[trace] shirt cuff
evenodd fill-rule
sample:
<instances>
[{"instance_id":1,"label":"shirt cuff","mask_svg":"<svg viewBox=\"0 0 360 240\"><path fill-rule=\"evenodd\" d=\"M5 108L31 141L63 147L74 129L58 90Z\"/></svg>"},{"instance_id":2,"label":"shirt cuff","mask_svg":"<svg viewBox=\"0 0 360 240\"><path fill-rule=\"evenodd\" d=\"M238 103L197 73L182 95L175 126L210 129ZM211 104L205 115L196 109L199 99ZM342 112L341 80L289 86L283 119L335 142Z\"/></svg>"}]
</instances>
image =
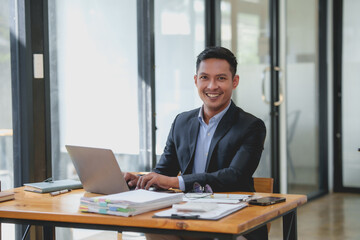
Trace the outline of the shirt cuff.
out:
<instances>
[{"instance_id":1,"label":"shirt cuff","mask_svg":"<svg viewBox=\"0 0 360 240\"><path fill-rule=\"evenodd\" d=\"M185 191L185 184L182 176L178 176L179 184L179 188L180 190Z\"/></svg>"}]
</instances>

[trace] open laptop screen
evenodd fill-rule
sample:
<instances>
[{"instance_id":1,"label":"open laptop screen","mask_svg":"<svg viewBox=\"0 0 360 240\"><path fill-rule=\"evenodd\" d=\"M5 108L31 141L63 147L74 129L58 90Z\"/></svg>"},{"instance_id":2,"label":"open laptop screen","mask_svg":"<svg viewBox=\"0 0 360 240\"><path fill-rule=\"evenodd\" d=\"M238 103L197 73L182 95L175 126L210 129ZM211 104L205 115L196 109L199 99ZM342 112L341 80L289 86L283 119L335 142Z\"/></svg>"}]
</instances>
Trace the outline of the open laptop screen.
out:
<instances>
[{"instance_id":1,"label":"open laptop screen","mask_svg":"<svg viewBox=\"0 0 360 240\"><path fill-rule=\"evenodd\" d=\"M107 194L112 194L122 192L130 190L129 189L119 166L112 150L99 148L87 147L80 146L66 145L66 148L71 158L80 180L83 186L86 191L94 193Z\"/></svg>"}]
</instances>

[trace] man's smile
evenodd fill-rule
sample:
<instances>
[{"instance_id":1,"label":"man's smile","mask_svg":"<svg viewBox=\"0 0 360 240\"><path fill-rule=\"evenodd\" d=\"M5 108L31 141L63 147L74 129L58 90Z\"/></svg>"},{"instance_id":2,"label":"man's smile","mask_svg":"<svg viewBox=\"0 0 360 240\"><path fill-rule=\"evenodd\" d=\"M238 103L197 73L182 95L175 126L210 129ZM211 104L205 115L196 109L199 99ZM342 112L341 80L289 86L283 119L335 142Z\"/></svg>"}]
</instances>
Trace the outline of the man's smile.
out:
<instances>
[{"instance_id":1,"label":"man's smile","mask_svg":"<svg viewBox=\"0 0 360 240\"><path fill-rule=\"evenodd\" d=\"M208 97L213 98L219 97L219 96L223 94L221 93L205 93Z\"/></svg>"}]
</instances>

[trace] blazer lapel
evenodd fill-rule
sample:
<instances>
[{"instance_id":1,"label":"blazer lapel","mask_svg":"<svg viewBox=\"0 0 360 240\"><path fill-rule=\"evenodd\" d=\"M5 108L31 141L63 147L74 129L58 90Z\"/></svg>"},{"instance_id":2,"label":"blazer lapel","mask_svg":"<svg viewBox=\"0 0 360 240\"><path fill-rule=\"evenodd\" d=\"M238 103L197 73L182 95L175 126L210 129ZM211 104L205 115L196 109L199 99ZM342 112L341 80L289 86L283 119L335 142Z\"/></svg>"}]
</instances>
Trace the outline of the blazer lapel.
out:
<instances>
[{"instance_id":1,"label":"blazer lapel","mask_svg":"<svg viewBox=\"0 0 360 240\"><path fill-rule=\"evenodd\" d=\"M190 164L193 162L197 141L199 130L200 124L196 115L189 123L189 130L188 128L189 134L189 146L190 158L187 163L185 168L184 173L191 173L193 164Z\"/></svg>"},{"instance_id":2,"label":"blazer lapel","mask_svg":"<svg viewBox=\"0 0 360 240\"><path fill-rule=\"evenodd\" d=\"M234 103L232 102L231 101L231 105L228 110L220 121L216 129L213 137L211 141L209 149L209 153L207 157L205 172L207 172L213 152L215 148L215 147L221 138L229 131L233 124L233 118L235 107Z\"/></svg>"}]
</instances>

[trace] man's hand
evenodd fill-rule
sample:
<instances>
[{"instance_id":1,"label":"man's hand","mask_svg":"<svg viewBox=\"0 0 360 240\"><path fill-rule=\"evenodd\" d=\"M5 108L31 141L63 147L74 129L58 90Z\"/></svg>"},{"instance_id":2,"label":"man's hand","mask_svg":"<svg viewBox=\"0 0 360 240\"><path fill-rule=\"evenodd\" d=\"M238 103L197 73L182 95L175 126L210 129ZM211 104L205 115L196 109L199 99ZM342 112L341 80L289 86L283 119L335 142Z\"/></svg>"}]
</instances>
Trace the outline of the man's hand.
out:
<instances>
[{"instance_id":1,"label":"man's hand","mask_svg":"<svg viewBox=\"0 0 360 240\"><path fill-rule=\"evenodd\" d=\"M130 188L133 187L135 187L137 185L139 178L140 177L136 175L128 172L125 172L124 175L125 180Z\"/></svg>"},{"instance_id":2,"label":"man's hand","mask_svg":"<svg viewBox=\"0 0 360 240\"><path fill-rule=\"evenodd\" d=\"M140 177L137 181L137 189L147 189L147 190L152 186L158 188L164 189L175 188L179 188L179 183L177 177L170 177L152 172L152 173L147 174Z\"/></svg>"}]
</instances>

